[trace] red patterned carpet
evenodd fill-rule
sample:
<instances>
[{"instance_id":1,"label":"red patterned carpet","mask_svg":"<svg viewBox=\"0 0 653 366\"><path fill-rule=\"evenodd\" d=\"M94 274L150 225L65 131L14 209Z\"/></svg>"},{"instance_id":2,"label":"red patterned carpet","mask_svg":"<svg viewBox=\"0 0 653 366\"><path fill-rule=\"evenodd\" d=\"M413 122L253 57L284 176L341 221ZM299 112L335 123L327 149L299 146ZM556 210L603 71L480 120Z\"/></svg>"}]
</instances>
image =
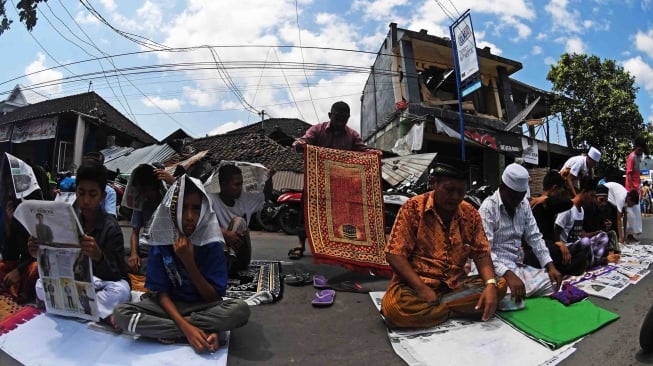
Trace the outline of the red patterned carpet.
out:
<instances>
[{"instance_id":1,"label":"red patterned carpet","mask_svg":"<svg viewBox=\"0 0 653 366\"><path fill-rule=\"evenodd\" d=\"M4 334L14 329L19 325L31 319L42 312L41 311L31 306L23 306L16 303L11 297L4 295L0 295L0 334Z\"/></svg>"},{"instance_id":2,"label":"red patterned carpet","mask_svg":"<svg viewBox=\"0 0 653 366\"><path fill-rule=\"evenodd\" d=\"M372 153L346 151L310 146L305 147L305 198L304 211L307 234L316 263L329 263L342 265L349 269L365 272L371 270L378 274L390 275L391 271L385 259L384 249L385 241L380 157Z\"/></svg>"}]
</instances>

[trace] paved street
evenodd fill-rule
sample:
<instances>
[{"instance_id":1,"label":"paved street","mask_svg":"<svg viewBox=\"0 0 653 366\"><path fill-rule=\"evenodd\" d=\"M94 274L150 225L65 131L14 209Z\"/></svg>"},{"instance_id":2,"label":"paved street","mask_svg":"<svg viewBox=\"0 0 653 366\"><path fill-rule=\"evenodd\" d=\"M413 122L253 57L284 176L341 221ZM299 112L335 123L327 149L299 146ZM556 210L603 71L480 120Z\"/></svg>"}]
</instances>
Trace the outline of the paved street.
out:
<instances>
[{"instance_id":1,"label":"paved street","mask_svg":"<svg viewBox=\"0 0 653 366\"><path fill-rule=\"evenodd\" d=\"M301 287L285 286L282 300L274 304L253 307L249 323L244 327L233 331L229 354L229 365L404 365L403 361L393 352L386 335L385 328L368 295L338 292L333 306L326 308L313 308L311 304L315 291L311 286ZM593 303L620 314L621 318L587 337L576 346L578 350L561 365L638 365L634 356L639 347L638 340L639 330L643 317L653 302L653 276L649 275L638 284L628 288L611 301L592 298ZM286 255L289 248L295 244L296 238L280 233L252 232L255 259L283 260L283 273L308 271L325 275L335 281L352 279L362 283L374 290L384 290L388 283L388 279L350 273L339 267L313 264L310 254L301 260L289 262ZM642 236L644 243L653 244L653 218L644 218L645 232ZM0 365L13 366L19 364L2 354L0 358ZM124 227L125 238L129 237L129 229Z\"/></svg>"}]
</instances>

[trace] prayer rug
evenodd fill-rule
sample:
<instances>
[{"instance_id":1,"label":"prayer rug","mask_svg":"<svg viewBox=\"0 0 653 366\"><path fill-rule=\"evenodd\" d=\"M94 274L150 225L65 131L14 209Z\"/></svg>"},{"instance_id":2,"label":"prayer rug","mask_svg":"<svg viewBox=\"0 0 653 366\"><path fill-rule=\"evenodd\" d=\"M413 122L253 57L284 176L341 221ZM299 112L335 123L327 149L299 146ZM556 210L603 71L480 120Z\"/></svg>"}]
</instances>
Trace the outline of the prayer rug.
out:
<instances>
[{"instance_id":1,"label":"prayer rug","mask_svg":"<svg viewBox=\"0 0 653 366\"><path fill-rule=\"evenodd\" d=\"M279 261L266 261L252 260L247 271L238 271L238 275L228 280L226 297L245 300L248 304L253 305L275 302L280 299L282 294L281 267Z\"/></svg>"},{"instance_id":2,"label":"prayer rug","mask_svg":"<svg viewBox=\"0 0 653 366\"><path fill-rule=\"evenodd\" d=\"M23 306L16 303L10 296L0 295L0 334L4 334L16 328L19 324L23 324L42 312L38 309L31 306Z\"/></svg>"},{"instance_id":3,"label":"prayer rug","mask_svg":"<svg viewBox=\"0 0 653 366\"><path fill-rule=\"evenodd\" d=\"M86 365L110 365L143 366L175 365L218 366L227 364L229 341L229 333L227 337L227 344L214 353L197 354L188 344L162 344L157 341L132 337L124 334L119 335L112 332L101 332L89 327L89 323L49 314L40 314L9 333L0 336L0 349L24 365L52 365L63 366Z\"/></svg>"},{"instance_id":4,"label":"prayer rug","mask_svg":"<svg viewBox=\"0 0 653 366\"><path fill-rule=\"evenodd\" d=\"M497 313L503 320L529 337L543 344L552 349L556 349L586 335L619 318L619 315L606 310L595 305L588 300L582 301L566 306L556 300L544 297L526 299L525 308L519 311L503 312Z\"/></svg>"},{"instance_id":5,"label":"prayer rug","mask_svg":"<svg viewBox=\"0 0 653 366\"><path fill-rule=\"evenodd\" d=\"M486 322L463 319L451 319L435 327L417 330L407 329L388 329L388 335L391 345L396 353L410 366L441 365L483 366L488 365L516 366L529 365L556 365L577 350L570 344L555 350L549 349L527 337L498 318L494 317ZM382 298L385 292L371 292L370 294L377 309L380 309Z\"/></svg>"},{"instance_id":6,"label":"prayer rug","mask_svg":"<svg viewBox=\"0 0 653 366\"><path fill-rule=\"evenodd\" d=\"M378 274L391 275L391 270L385 258L384 249L385 245L384 216L381 177L380 158L377 154L331 149L307 145L305 149L304 200L304 214L307 234L315 263L339 264L348 269L364 272L373 271Z\"/></svg>"}]
</instances>

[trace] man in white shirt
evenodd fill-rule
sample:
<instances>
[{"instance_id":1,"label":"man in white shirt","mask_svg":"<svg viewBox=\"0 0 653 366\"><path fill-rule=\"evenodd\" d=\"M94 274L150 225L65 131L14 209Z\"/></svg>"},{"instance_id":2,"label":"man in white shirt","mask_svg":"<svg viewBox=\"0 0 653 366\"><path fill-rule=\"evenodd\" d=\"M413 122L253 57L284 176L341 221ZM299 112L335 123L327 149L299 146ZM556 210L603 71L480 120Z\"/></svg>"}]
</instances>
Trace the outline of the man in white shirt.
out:
<instances>
[{"instance_id":1,"label":"man in white shirt","mask_svg":"<svg viewBox=\"0 0 653 366\"><path fill-rule=\"evenodd\" d=\"M598 163L601 157L601 152L592 146L586 155L581 155L572 157L567 160L561 168L560 173L566 181L566 185L572 196L576 195L577 191L576 187L580 177L589 175L589 171Z\"/></svg>"},{"instance_id":2,"label":"man in white shirt","mask_svg":"<svg viewBox=\"0 0 653 366\"><path fill-rule=\"evenodd\" d=\"M625 241L632 242L637 241L632 235L641 233L641 212L639 208L639 199L638 194L635 190L633 193L628 192L624 186L616 182L608 182L603 185L608 188L608 192L607 201L616 207L617 211L617 222L616 224L619 244L624 244ZM632 215L631 219L625 222L622 218L628 214ZM633 227L637 226L638 222L640 227ZM628 237L626 240L626 234Z\"/></svg>"},{"instance_id":3,"label":"man in white shirt","mask_svg":"<svg viewBox=\"0 0 653 366\"><path fill-rule=\"evenodd\" d=\"M275 172L271 170L262 192L242 192L243 178L241 169L232 164L227 164L220 167L218 171L218 178L221 191L217 194L209 194L211 201L225 240L225 253L230 274L246 269L251 259L251 243L248 228L251 217L264 206L266 197L271 196L272 186L272 177Z\"/></svg>"},{"instance_id":4,"label":"man in white shirt","mask_svg":"<svg viewBox=\"0 0 653 366\"><path fill-rule=\"evenodd\" d=\"M505 296L498 306L499 310L515 310L524 308L524 298L549 295L557 289L561 282L561 275L554 265L531 210L528 202L524 199L528 186L529 173L523 166L513 163L506 167L502 176L502 182L498 190L484 201L479 210L485 232L490 243L495 272L498 277L504 277L508 284L510 296ZM523 264L522 240L531 247L543 269L536 268Z\"/></svg>"}]
</instances>

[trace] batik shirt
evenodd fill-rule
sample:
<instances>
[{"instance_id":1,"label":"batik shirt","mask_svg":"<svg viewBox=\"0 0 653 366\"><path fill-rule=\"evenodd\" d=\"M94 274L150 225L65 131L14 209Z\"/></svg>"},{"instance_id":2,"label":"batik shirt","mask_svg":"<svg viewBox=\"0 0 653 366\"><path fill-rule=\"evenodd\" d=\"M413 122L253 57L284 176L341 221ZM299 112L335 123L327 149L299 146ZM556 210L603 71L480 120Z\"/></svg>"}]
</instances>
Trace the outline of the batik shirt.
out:
<instances>
[{"instance_id":1,"label":"batik shirt","mask_svg":"<svg viewBox=\"0 0 653 366\"><path fill-rule=\"evenodd\" d=\"M443 222L435 210L434 194L430 192L409 199L400 209L385 249L386 253L398 255L407 258L411 266L425 284L432 288L438 288L443 284L452 289L458 288L466 274L464 267L468 258L476 259L489 258L490 254L488 242L481 223L481 219L477 211L469 203L461 202L453 216L447 232ZM395 274L392 279L393 282L401 282L400 278Z\"/></svg>"}]
</instances>

